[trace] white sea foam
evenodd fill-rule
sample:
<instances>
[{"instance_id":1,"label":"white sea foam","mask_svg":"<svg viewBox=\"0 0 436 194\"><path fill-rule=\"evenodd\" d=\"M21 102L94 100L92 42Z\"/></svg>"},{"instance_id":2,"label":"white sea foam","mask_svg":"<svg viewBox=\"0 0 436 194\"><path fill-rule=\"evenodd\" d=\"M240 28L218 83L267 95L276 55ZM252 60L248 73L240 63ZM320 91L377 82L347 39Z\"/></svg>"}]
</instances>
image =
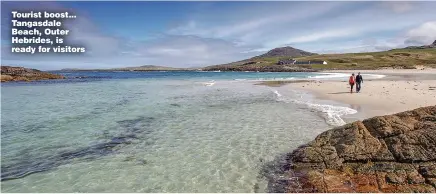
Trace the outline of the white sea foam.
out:
<instances>
[{"instance_id":1,"label":"white sea foam","mask_svg":"<svg viewBox=\"0 0 436 194\"><path fill-rule=\"evenodd\" d=\"M307 76L310 78L317 79L321 79L338 78L344 78L348 77L348 74L342 73L318 73L322 75L311 76Z\"/></svg>"},{"instance_id":2,"label":"white sea foam","mask_svg":"<svg viewBox=\"0 0 436 194\"><path fill-rule=\"evenodd\" d=\"M211 86L215 85L215 81L213 80L211 80L211 81L203 83L203 85L207 86Z\"/></svg>"},{"instance_id":3,"label":"white sea foam","mask_svg":"<svg viewBox=\"0 0 436 194\"><path fill-rule=\"evenodd\" d=\"M281 94L276 90L273 92L276 94L278 102L279 101L290 103L302 104L306 105L309 109L319 112L324 118L327 123L334 126L340 126L346 124L346 123L341 117L345 115L353 114L357 113L357 111L353 109L347 107L339 106L335 106L326 104L322 104L312 103L313 102L299 100L286 97ZM302 98L301 95L300 98Z\"/></svg>"},{"instance_id":4,"label":"white sea foam","mask_svg":"<svg viewBox=\"0 0 436 194\"><path fill-rule=\"evenodd\" d=\"M269 81L284 80L294 80L297 78L293 77L285 77L281 78L280 77L276 78L257 78L257 81Z\"/></svg>"},{"instance_id":5,"label":"white sea foam","mask_svg":"<svg viewBox=\"0 0 436 194\"><path fill-rule=\"evenodd\" d=\"M277 97L281 97L282 96L276 89L274 92L277 96Z\"/></svg>"},{"instance_id":6,"label":"white sea foam","mask_svg":"<svg viewBox=\"0 0 436 194\"><path fill-rule=\"evenodd\" d=\"M360 74L365 78L379 79L385 77L386 77L386 75L374 74Z\"/></svg>"},{"instance_id":7,"label":"white sea foam","mask_svg":"<svg viewBox=\"0 0 436 194\"><path fill-rule=\"evenodd\" d=\"M342 116L357 113L357 111L353 109L346 107L337 106L329 105L317 104L306 102L309 108L319 111L325 115L326 122L331 125L338 126L346 124L344 120L340 117Z\"/></svg>"}]
</instances>

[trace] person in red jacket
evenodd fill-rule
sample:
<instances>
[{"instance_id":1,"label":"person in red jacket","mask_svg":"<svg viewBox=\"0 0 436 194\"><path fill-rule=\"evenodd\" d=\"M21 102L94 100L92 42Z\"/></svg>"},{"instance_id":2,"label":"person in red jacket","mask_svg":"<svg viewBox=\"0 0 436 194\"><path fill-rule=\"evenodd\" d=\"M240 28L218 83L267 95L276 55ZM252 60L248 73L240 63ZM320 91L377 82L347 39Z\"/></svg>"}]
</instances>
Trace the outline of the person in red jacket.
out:
<instances>
[{"instance_id":1,"label":"person in red jacket","mask_svg":"<svg viewBox=\"0 0 436 194\"><path fill-rule=\"evenodd\" d=\"M353 93L353 89L355 82L355 78L354 73L350 76L349 81L349 83L351 87L351 93Z\"/></svg>"}]
</instances>

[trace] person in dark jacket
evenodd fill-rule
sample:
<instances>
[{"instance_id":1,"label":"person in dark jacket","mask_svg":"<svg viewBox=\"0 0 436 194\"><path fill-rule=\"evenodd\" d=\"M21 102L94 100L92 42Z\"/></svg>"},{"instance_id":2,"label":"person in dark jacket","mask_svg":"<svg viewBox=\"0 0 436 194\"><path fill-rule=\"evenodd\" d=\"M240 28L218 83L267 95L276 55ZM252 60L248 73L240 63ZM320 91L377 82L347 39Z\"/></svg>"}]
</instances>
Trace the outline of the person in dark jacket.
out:
<instances>
[{"instance_id":1,"label":"person in dark jacket","mask_svg":"<svg viewBox=\"0 0 436 194\"><path fill-rule=\"evenodd\" d=\"M361 89L361 83L363 83L363 79L361 73L360 75L360 71L356 77L356 92L359 93Z\"/></svg>"}]
</instances>

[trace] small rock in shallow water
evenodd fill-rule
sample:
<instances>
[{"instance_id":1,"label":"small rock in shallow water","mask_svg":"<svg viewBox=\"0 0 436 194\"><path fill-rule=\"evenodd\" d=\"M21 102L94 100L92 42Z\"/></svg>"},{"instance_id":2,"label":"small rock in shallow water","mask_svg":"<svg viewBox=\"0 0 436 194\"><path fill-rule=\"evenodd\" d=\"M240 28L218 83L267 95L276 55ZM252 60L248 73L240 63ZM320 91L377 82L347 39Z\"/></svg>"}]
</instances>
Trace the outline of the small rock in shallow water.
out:
<instances>
[{"instance_id":1,"label":"small rock in shallow water","mask_svg":"<svg viewBox=\"0 0 436 194\"><path fill-rule=\"evenodd\" d=\"M122 161L133 161L135 159L134 156L128 156Z\"/></svg>"},{"instance_id":2,"label":"small rock in shallow water","mask_svg":"<svg viewBox=\"0 0 436 194\"><path fill-rule=\"evenodd\" d=\"M148 162L144 159L139 159L138 158L137 163L141 165L146 165Z\"/></svg>"},{"instance_id":3,"label":"small rock in shallow water","mask_svg":"<svg viewBox=\"0 0 436 194\"><path fill-rule=\"evenodd\" d=\"M259 191L259 186L256 182L253 186L254 193L258 193Z\"/></svg>"}]
</instances>

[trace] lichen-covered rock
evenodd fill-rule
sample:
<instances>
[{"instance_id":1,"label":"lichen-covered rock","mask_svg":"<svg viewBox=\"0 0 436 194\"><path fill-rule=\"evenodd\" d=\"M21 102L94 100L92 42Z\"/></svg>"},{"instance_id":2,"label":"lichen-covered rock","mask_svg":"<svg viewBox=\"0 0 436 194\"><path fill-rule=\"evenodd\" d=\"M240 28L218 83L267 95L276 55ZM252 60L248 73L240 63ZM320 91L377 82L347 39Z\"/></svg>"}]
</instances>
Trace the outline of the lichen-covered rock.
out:
<instances>
[{"instance_id":1,"label":"lichen-covered rock","mask_svg":"<svg viewBox=\"0 0 436 194\"><path fill-rule=\"evenodd\" d=\"M313 141L297 149L287 157L291 167L286 173L289 178L288 192L432 192L436 192L436 106L420 108L392 115L376 117L344 125L322 133Z\"/></svg>"},{"instance_id":2,"label":"lichen-covered rock","mask_svg":"<svg viewBox=\"0 0 436 194\"><path fill-rule=\"evenodd\" d=\"M12 81L13 79L13 77L9 75L0 75L0 79L3 83L4 80L4 82L8 81Z\"/></svg>"},{"instance_id":3,"label":"lichen-covered rock","mask_svg":"<svg viewBox=\"0 0 436 194\"><path fill-rule=\"evenodd\" d=\"M49 73L34 69L30 69L22 67L1 66L1 74L0 78L1 82L14 81L30 81L35 80L54 79L64 79L64 76Z\"/></svg>"}]
</instances>

